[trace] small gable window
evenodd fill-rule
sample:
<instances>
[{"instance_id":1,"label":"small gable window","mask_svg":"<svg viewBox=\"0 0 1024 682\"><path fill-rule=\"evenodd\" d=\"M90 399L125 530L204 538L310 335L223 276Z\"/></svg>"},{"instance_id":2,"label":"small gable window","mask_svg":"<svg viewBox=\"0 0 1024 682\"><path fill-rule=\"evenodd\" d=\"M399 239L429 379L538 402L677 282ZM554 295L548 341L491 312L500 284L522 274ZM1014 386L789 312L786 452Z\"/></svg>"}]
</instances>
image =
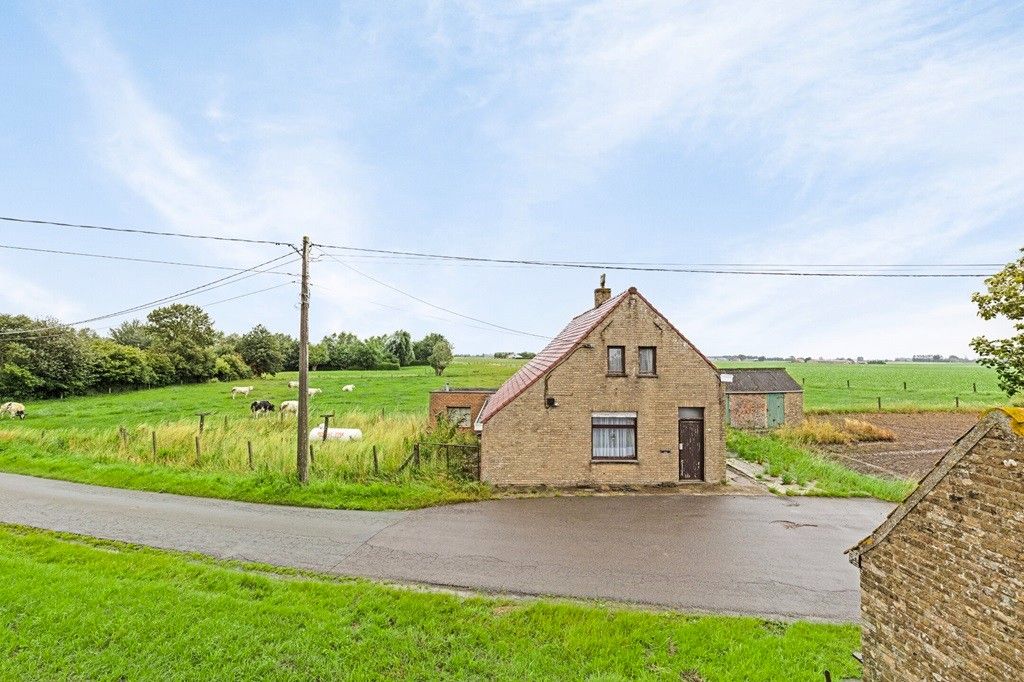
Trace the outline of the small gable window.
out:
<instances>
[{"instance_id":1,"label":"small gable window","mask_svg":"<svg viewBox=\"0 0 1024 682\"><path fill-rule=\"evenodd\" d=\"M641 375L653 376L657 374L656 359L656 347L639 347L638 351L639 367L638 373Z\"/></svg>"},{"instance_id":2,"label":"small gable window","mask_svg":"<svg viewBox=\"0 0 1024 682\"><path fill-rule=\"evenodd\" d=\"M471 424L471 409L468 407L460 407L448 407L446 411L447 418L450 423L458 427L468 428Z\"/></svg>"},{"instance_id":3,"label":"small gable window","mask_svg":"<svg viewBox=\"0 0 1024 682\"><path fill-rule=\"evenodd\" d=\"M625 375L625 346L608 346L607 353L607 372L611 375Z\"/></svg>"}]
</instances>

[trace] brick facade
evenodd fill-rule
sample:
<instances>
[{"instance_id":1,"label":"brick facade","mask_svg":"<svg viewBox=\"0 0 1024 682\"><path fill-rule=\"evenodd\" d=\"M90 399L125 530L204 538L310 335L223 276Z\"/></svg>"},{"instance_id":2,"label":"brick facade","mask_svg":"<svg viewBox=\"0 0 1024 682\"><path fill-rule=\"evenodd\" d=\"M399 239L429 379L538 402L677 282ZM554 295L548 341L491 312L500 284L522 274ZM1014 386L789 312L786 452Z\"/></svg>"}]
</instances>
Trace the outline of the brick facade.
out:
<instances>
[{"instance_id":1,"label":"brick facade","mask_svg":"<svg viewBox=\"0 0 1024 682\"><path fill-rule=\"evenodd\" d=\"M639 295L632 291L586 336L571 354L487 420L483 430L481 458L482 480L499 485L648 485L680 482L678 407L704 408L704 481L717 482L725 481L724 394L717 370ZM628 462L592 462L592 412L637 412L636 460ZM657 377L638 376L638 350L642 346L657 347ZM607 346L625 346L625 376L607 376ZM547 407L546 399L554 398L558 406Z\"/></svg>"},{"instance_id":2,"label":"brick facade","mask_svg":"<svg viewBox=\"0 0 1024 682\"><path fill-rule=\"evenodd\" d=\"M851 558L861 569L864 675L865 682L900 680L1011 680L1024 678L1024 435L1024 427L1010 412L993 411L947 453L918 489L876 532L851 551Z\"/></svg>"},{"instance_id":3,"label":"brick facade","mask_svg":"<svg viewBox=\"0 0 1024 682\"><path fill-rule=\"evenodd\" d=\"M730 393L728 396L730 425L735 428L750 429L767 429L767 393ZM804 413L803 392L788 392L783 394L784 398L784 423L798 425L803 421Z\"/></svg>"},{"instance_id":4,"label":"brick facade","mask_svg":"<svg viewBox=\"0 0 1024 682\"><path fill-rule=\"evenodd\" d=\"M494 393L495 389L453 389L447 390L438 390L430 392L429 411L429 422L430 426L436 425L437 417L448 413L448 408L468 408L470 412L469 427L462 427L462 430L471 431L474 423L487 399Z\"/></svg>"}]
</instances>

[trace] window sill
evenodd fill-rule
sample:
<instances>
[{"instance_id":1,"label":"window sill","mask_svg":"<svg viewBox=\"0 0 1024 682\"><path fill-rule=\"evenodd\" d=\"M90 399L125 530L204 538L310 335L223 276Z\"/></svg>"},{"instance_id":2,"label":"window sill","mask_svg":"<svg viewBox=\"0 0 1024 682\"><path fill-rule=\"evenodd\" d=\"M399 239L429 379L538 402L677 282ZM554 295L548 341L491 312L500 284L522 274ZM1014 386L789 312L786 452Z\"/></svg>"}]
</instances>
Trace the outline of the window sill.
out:
<instances>
[{"instance_id":1,"label":"window sill","mask_svg":"<svg viewBox=\"0 0 1024 682\"><path fill-rule=\"evenodd\" d=\"M635 458L631 459L597 458L591 458L591 464L621 464L638 465L639 461Z\"/></svg>"},{"instance_id":2,"label":"window sill","mask_svg":"<svg viewBox=\"0 0 1024 682\"><path fill-rule=\"evenodd\" d=\"M637 376L639 378L658 378L658 374L654 373L638 373Z\"/></svg>"},{"instance_id":3,"label":"window sill","mask_svg":"<svg viewBox=\"0 0 1024 682\"><path fill-rule=\"evenodd\" d=\"M607 372L606 377L613 378L623 378L629 376L625 373L608 373Z\"/></svg>"}]
</instances>

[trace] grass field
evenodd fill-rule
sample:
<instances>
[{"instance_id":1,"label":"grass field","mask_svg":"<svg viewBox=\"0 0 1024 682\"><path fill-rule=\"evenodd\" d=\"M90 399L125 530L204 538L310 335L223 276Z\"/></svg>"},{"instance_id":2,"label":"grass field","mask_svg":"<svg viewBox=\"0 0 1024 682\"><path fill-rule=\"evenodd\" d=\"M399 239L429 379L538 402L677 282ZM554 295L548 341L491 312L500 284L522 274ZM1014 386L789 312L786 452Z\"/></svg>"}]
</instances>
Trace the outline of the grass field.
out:
<instances>
[{"instance_id":1,"label":"grass field","mask_svg":"<svg viewBox=\"0 0 1024 682\"><path fill-rule=\"evenodd\" d=\"M918 411L952 411L957 409L957 397L960 410L978 410L1010 403L1009 397L999 389L994 370L972 363L888 363L883 365L822 363L740 362L721 362L720 367L784 367L793 378L804 385L805 410L810 413L863 412L877 411L879 397L882 403L882 410L895 412ZM904 391L903 382L908 386Z\"/></svg>"},{"instance_id":2,"label":"grass field","mask_svg":"<svg viewBox=\"0 0 1024 682\"><path fill-rule=\"evenodd\" d=\"M510 680L621 679L788 681L820 681L828 668L836 680L860 674L851 652L860 647L857 626L763 621L755 618L694 616L540 600L522 601L421 592L355 580L342 580L257 565L221 561L110 542L0 525L0 679L295 679L506 679Z\"/></svg>"}]
</instances>

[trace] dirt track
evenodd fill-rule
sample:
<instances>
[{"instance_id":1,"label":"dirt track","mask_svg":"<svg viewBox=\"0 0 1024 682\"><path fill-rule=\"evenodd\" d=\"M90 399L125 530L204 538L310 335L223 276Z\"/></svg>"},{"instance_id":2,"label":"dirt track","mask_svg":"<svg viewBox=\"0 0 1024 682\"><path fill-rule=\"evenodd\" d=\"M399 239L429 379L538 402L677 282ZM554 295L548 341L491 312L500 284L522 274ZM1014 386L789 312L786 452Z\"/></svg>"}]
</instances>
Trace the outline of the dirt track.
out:
<instances>
[{"instance_id":1,"label":"dirt track","mask_svg":"<svg viewBox=\"0 0 1024 682\"><path fill-rule=\"evenodd\" d=\"M864 413L828 416L824 418L841 425L844 417L859 419L893 431L896 435L896 441L861 443L851 445L823 446L825 451L842 460L853 469L864 473L918 479L930 470L938 460L960 436L977 423L979 415L972 413L923 413L911 414Z\"/></svg>"}]
</instances>

